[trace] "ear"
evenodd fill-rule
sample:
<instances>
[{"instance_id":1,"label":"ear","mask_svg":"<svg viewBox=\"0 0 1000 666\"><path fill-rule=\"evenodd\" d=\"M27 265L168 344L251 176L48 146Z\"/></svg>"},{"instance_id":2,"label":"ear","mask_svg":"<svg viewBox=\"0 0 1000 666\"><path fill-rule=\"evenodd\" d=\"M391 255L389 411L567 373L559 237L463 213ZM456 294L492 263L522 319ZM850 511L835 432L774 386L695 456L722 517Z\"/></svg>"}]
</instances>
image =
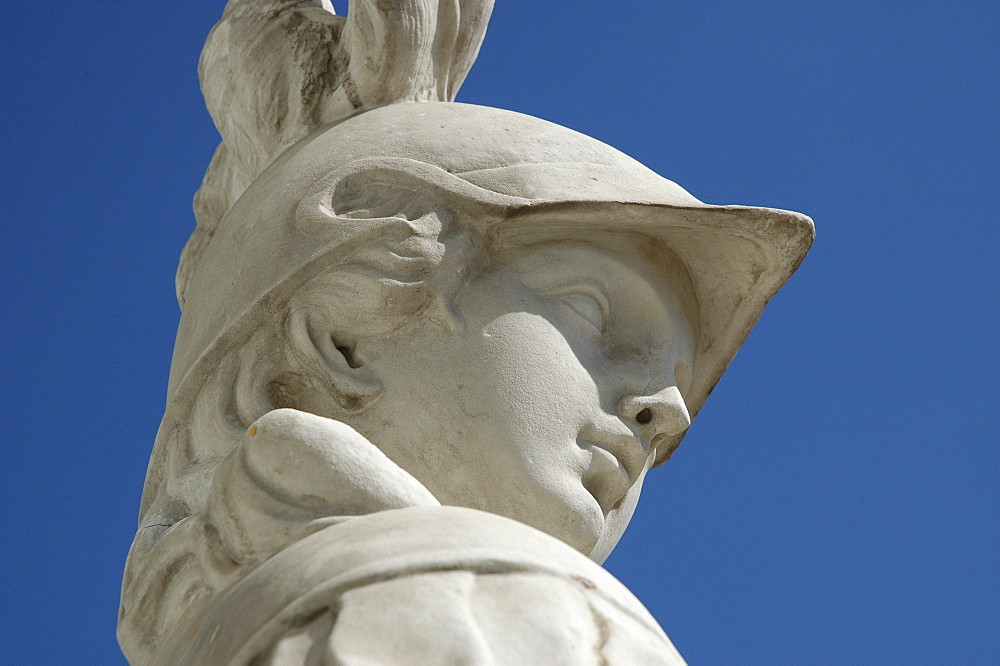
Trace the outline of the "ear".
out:
<instances>
[{"instance_id":1,"label":"ear","mask_svg":"<svg viewBox=\"0 0 1000 666\"><path fill-rule=\"evenodd\" d=\"M353 346L336 340L330 326L324 317L316 316L310 307L305 305L296 309L290 314L288 324L289 334L297 359L306 365L303 369L310 378L314 378L319 381L306 381L302 389L328 393L340 407L351 412L363 409L380 395L383 385L373 374L368 366L356 356ZM310 397L303 396L302 405L306 411L315 411L307 407L318 400L323 400L321 396Z\"/></svg>"}]
</instances>

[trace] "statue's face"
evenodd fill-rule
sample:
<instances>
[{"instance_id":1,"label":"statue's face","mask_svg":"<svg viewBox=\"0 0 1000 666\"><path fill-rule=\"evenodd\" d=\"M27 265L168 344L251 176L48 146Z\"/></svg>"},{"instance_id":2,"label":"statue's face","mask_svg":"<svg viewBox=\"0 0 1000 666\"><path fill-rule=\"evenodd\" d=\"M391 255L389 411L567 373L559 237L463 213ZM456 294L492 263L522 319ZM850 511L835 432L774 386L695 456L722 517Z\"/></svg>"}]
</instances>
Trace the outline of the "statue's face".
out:
<instances>
[{"instance_id":1,"label":"statue's face","mask_svg":"<svg viewBox=\"0 0 1000 666\"><path fill-rule=\"evenodd\" d=\"M540 529L603 561L629 521L658 440L686 429L690 422L683 398L694 355L693 333L680 297L672 290L669 277L636 238L589 242L549 241L502 253L464 288L456 300L456 329L428 320L393 343L365 351L385 388L355 425L397 463L421 481L442 503L466 506L500 514Z\"/></svg>"}]
</instances>

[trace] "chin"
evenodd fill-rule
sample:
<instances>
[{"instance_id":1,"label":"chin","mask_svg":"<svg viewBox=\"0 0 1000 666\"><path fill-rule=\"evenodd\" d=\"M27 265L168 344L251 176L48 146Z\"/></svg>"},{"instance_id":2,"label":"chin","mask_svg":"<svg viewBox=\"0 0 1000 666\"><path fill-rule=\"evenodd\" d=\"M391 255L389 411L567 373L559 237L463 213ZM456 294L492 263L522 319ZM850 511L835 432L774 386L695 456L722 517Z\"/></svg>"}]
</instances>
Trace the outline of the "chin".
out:
<instances>
[{"instance_id":1,"label":"chin","mask_svg":"<svg viewBox=\"0 0 1000 666\"><path fill-rule=\"evenodd\" d=\"M554 529L539 528L564 542L586 556L590 557L602 540L607 529L607 521L605 513L597 499L590 493L578 486L584 492L578 493L569 501L564 501L562 515L549 523Z\"/></svg>"},{"instance_id":2,"label":"chin","mask_svg":"<svg viewBox=\"0 0 1000 666\"><path fill-rule=\"evenodd\" d=\"M602 532L592 549L586 553L591 559L599 564L603 563L611 553L624 533L636 508L645 474L628 490L625 496L607 515L603 520L603 527Z\"/></svg>"}]
</instances>

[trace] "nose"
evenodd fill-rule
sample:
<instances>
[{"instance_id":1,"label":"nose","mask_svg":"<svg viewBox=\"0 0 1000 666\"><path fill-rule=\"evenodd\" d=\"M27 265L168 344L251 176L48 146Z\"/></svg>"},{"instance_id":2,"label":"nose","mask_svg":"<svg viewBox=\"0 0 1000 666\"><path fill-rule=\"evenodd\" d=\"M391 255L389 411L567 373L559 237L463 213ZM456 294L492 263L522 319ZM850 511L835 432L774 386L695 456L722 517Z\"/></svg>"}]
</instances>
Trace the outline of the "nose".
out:
<instances>
[{"instance_id":1,"label":"nose","mask_svg":"<svg viewBox=\"0 0 1000 666\"><path fill-rule=\"evenodd\" d=\"M660 436L678 435L691 425L691 419L682 395L676 386L670 386L652 395L626 396L621 399L617 406L620 417L628 422L637 424L644 434L643 439L648 443Z\"/></svg>"}]
</instances>

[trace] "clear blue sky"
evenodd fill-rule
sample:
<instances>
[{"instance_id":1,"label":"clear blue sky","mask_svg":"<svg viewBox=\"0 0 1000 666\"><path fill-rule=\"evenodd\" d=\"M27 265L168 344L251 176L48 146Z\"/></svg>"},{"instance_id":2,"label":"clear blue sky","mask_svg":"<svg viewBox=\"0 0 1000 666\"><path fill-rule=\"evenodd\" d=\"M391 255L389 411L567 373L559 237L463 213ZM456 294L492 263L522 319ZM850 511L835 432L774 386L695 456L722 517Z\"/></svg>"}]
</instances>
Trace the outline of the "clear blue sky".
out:
<instances>
[{"instance_id":1,"label":"clear blue sky","mask_svg":"<svg viewBox=\"0 0 1000 666\"><path fill-rule=\"evenodd\" d=\"M636 519L608 566L649 606L684 655L694 664L996 664L1000 659L1000 461L998 454L998 225L1000 165L1000 2L535 2L499 0L485 45L459 100L520 110L572 127L624 150L708 202L788 207L814 216L819 234L812 253L771 305L669 464L650 475ZM0 511L0 663L114 663L121 661L114 634L122 564L133 534L145 468L162 409L178 311L172 286L177 257L194 223L189 203L218 140L197 89L196 58L224 0L169 2L7 3L0 32L3 235L0 239L3 326L0 374L3 411Z\"/></svg>"}]
</instances>

